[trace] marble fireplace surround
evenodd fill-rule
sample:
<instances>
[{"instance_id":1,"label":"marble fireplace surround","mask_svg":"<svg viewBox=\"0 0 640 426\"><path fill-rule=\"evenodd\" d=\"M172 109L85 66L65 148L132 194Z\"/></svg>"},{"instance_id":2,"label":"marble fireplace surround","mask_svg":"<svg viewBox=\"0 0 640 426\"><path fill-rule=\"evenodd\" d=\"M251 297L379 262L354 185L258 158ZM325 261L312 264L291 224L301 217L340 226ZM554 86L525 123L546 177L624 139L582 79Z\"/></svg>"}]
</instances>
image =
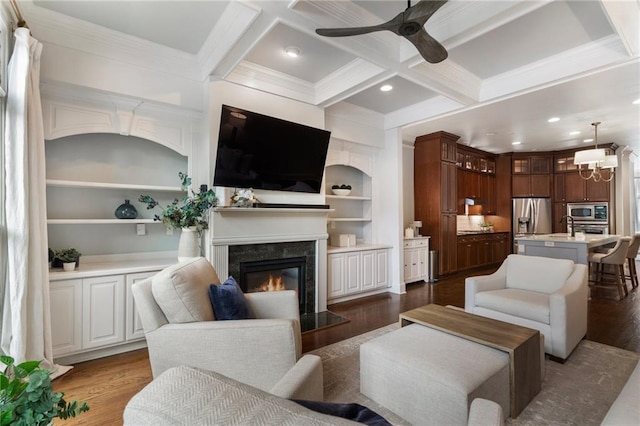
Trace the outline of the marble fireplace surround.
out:
<instances>
[{"instance_id":1,"label":"marble fireplace surround","mask_svg":"<svg viewBox=\"0 0 640 426\"><path fill-rule=\"evenodd\" d=\"M326 311L327 299L327 241L326 218L331 209L297 208L253 208L219 207L212 210L210 221L210 245L209 259L222 280L229 276L229 246L310 241L315 245L315 306L313 310L315 313Z\"/></svg>"}]
</instances>

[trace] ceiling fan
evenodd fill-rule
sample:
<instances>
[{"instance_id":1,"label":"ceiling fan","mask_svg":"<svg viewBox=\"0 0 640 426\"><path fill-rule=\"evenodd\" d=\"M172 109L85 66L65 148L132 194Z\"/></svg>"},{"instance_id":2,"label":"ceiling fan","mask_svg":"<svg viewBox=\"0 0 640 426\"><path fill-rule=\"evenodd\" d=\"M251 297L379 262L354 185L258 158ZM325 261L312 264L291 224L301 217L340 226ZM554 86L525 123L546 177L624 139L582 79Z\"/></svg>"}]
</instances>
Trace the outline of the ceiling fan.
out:
<instances>
[{"instance_id":1,"label":"ceiling fan","mask_svg":"<svg viewBox=\"0 0 640 426\"><path fill-rule=\"evenodd\" d=\"M413 6L411 6L411 0L408 0L408 6L406 10L387 22L373 26L346 28L336 28L316 29L316 33L323 36L332 37L337 37L359 35L377 31L386 30L391 31L405 38L413 43L423 58L430 63L438 63L449 57L446 49L436 40L430 36L424 28L426 21L441 7L449 0L422 0Z\"/></svg>"}]
</instances>

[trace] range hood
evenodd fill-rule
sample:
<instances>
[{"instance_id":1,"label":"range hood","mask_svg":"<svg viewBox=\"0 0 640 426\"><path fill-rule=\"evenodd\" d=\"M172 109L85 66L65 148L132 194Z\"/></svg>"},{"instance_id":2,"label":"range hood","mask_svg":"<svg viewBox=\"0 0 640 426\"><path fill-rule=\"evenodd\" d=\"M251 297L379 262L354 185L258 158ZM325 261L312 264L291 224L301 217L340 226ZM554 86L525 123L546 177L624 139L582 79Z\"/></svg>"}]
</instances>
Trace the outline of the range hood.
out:
<instances>
[{"instance_id":1,"label":"range hood","mask_svg":"<svg viewBox=\"0 0 640 426\"><path fill-rule=\"evenodd\" d=\"M477 205L482 205L487 204L486 201L478 198L472 197L470 198L465 198L465 205L472 205L470 206Z\"/></svg>"}]
</instances>

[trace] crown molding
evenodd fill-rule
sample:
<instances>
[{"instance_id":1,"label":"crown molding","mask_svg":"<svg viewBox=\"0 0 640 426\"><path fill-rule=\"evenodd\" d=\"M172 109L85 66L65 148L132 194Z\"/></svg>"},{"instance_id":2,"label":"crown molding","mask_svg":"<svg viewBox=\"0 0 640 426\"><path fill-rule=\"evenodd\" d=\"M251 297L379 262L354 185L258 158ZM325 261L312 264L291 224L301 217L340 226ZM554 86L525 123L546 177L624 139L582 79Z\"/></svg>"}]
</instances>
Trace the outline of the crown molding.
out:
<instances>
[{"instance_id":1,"label":"crown molding","mask_svg":"<svg viewBox=\"0 0 640 426\"><path fill-rule=\"evenodd\" d=\"M315 89L313 84L307 81L246 61L241 61L226 78L227 81L246 86L255 89L279 95L310 104L315 105Z\"/></svg>"},{"instance_id":2,"label":"crown molding","mask_svg":"<svg viewBox=\"0 0 640 426\"><path fill-rule=\"evenodd\" d=\"M622 61L629 59L621 42L617 35L611 35L597 41L575 48L485 80L480 91L480 98L481 102L504 96L519 94L524 90L549 86L557 84L559 80L569 80L584 76L584 73Z\"/></svg>"},{"instance_id":3,"label":"crown molding","mask_svg":"<svg viewBox=\"0 0 640 426\"><path fill-rule=\"evenodd\" d=\"M22 10L35 38L41 37L46 43L80 51L90 54L117 60L145 68L150 68L161 72L178 75L186 78L200 81L199 65L196 56L171 48L131 36L62 14L36 6L29 2L21 3Z\"/></svg>"}]
</instances>

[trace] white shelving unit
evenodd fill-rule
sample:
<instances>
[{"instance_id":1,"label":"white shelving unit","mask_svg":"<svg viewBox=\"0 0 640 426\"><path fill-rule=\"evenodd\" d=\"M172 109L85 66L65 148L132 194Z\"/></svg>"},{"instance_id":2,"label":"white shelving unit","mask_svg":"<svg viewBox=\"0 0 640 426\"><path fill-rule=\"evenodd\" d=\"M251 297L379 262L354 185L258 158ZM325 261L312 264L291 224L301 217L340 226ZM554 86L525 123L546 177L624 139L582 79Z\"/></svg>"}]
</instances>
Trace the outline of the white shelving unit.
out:
<instances>
[{"instance_id":1,"label":"white shelving unit","mask_svg":"<svg viewBox=\"0 0 640 426\"><path fill-rule=\"evenodd\" d=\"M136 190L147 191L155 191L180 192L181 188L178 186L168 186L146 185L124 184L101 182L92 182L82 181L66 180L46 179L46 186L57 187L80 188L91 188L114 189Z\"/></svg>"},{"instance_id":2,"label":"white shelving unit","mask_svg":"<svg viewBox=\"0 0 640 426\"><path fill-rule=\"evenodd\" d=\"M372 198L371 177L363 171L353 166L342 164L334 164L326 167L326 181L325 185L327 189L326 200L335 211L328 216L328 234L355 234L358 244L370 243L371 239L372 208L371 204ZM330 188L335 185L348 184L352 186L352 192L348 195L333 195Z\"/></svg>"}]
</instances>

